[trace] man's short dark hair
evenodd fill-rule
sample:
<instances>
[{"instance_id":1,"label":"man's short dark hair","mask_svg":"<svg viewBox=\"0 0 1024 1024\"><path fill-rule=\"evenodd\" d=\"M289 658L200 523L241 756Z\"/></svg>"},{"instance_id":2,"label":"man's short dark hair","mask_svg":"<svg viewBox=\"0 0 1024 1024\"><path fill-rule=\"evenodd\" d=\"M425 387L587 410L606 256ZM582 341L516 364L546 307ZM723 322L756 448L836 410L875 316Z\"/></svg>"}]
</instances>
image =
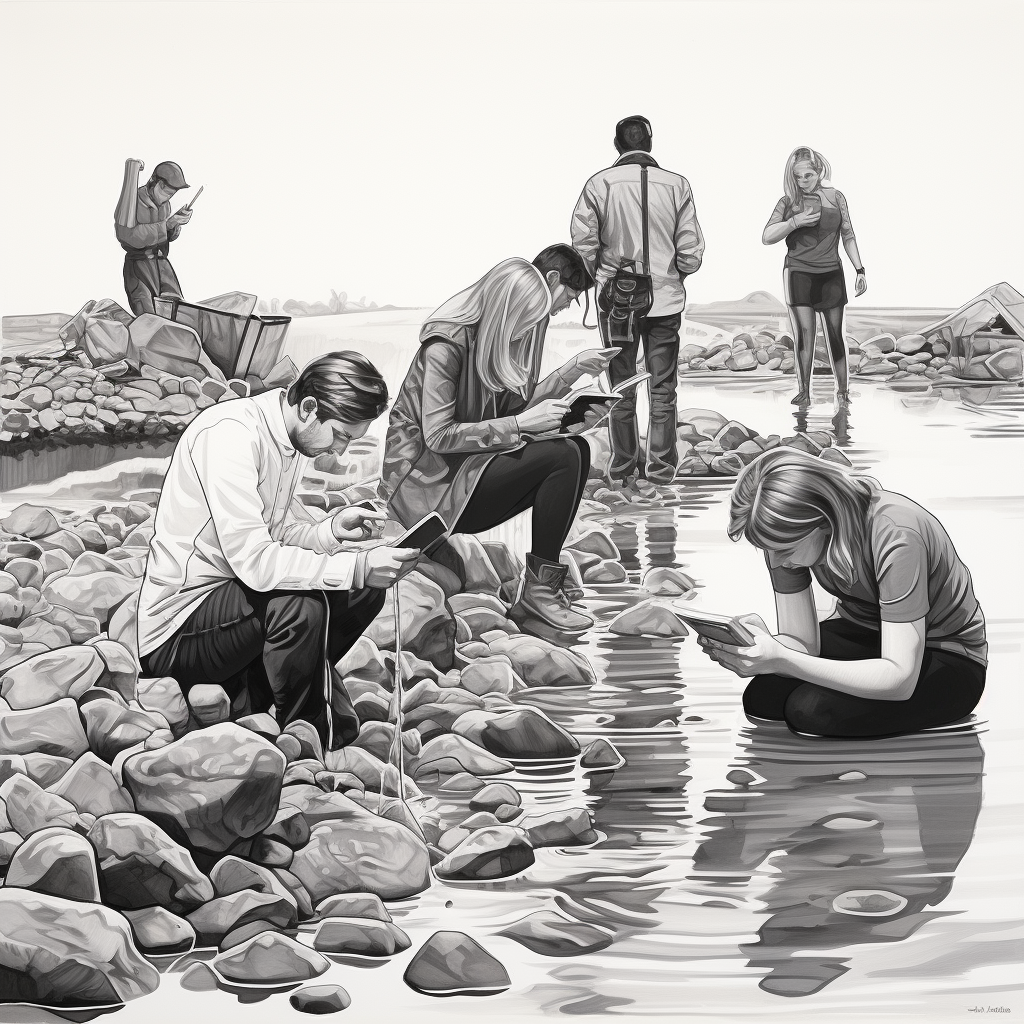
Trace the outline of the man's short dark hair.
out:
<instances>
[{"instance_id":1,"label":"man's short dark hair","mask_svg":"<svg viewBox=\"0 0 1024 1024\"><path fill-rule=\"evenodd\" d=\"M385 410L389 399L387 385L380 373L372 363L359 353L347 350L329 353L315 359L305 366L286 394L289 405L298 406L305 397L313 397L317 402L317 419L322 422L332 419L353 423L378 418Z\"/></svg>"},{"instance_id":2,"label":"man's short dark hair","mask_svg":"<svg viewBox=\"0 0 1024 1024\"><path fill-rule=\"evenodd\" d=\"M546 247L533 261L533 265L546 277L550 271L558 271L560 283L578 292L586 291L593 285L594 279L585 261L579 252L570 245L559 243Z\"/></svg>"},{"instance_id":3,"label":"man's short dark hair","mask_svg":"<svg viewBox=\"0 0 1024 1024\"><path fill-rule=\"evenodd\" d=\"M632 115L619 121L615 130L615 142L620 152L639 151L650 152L652 147L652 129L648 119L640 115Z\"/></svg>"}]
</instances>

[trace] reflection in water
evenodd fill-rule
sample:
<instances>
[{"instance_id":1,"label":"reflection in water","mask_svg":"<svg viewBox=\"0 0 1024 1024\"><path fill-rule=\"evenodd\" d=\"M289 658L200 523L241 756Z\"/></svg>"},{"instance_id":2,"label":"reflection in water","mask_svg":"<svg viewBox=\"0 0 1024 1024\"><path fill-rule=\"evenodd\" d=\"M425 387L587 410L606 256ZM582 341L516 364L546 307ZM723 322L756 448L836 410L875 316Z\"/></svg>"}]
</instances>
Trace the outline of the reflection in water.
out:
<instances>
[{"instance_id":1,"label":"reflection in water","mask_svg":"<svg viewBox=\"0 0 1024 1024\"><path fill-rule=\"evenodd\" d=\"M819 952L864 943L895 942L905 939L936 913L924 909L941 903L952 887L954 872L971 844L981 804L983 753L977 733L922 734L871 741L814 740L796 737L778 723L761 723L743 732L740 764L766 781L706 798L706 809L721 815L704 822L714 830L695 852L693 877L723 885L745 883L769 860L774 882L762 897L768 917L758 932L758 941L741 946L751 966L769 970L758 986L775 995L800 996L817 992L846 971L849 955L838 957ZM906 899L906 905L885 916L856 916L836 912L833 901L852 890L883 891ZM876 901L882 911L893 908L891 898Z\"/></svg>"},{"instance_id":2,"label":"reflection in water","mask_svg":"<svg viewBox=\"0 0 1024 1024\"><path fill-rule=\"evenodd\" d=\"M823 409L827 408L834 410L831 419L827 421L825 413L811 413L812 407L810 403L802 403L794 409L794 433L805 433L809 430L830 430L836 437L837 447L849 447L851 443L850 403L838 403L834 406L817 406Z\"/></svg>"}]
</instances>

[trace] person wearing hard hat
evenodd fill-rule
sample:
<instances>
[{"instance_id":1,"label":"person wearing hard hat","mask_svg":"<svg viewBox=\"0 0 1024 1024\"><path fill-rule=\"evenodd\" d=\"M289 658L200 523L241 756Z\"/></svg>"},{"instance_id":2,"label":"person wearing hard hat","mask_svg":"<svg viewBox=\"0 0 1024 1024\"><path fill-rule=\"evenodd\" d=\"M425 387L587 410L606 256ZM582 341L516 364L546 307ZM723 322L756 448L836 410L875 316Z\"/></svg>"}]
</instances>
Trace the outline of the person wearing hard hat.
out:
<instances>
[{"instance_id":1,"label":"person wearing hard hat","mask_svg":"<svg viewBox=\"0 0 1024 1024\"><path fill-rule=\"evenodd\" d=\"M148 182L137 190L135 216L124 219L135 223L123 223L121 218L115 218L116 237L126 252L124 267L124 284L130 306L135 315L155 312L154 297L162 295L183 297L178 279L168 257L169 244L178 237L181 227L190 221L192 210L185 207L172 215L169 202L178 190L188 187L181 167L173 161L163 161L156 166Z\"/></svg>"}]
</instances>

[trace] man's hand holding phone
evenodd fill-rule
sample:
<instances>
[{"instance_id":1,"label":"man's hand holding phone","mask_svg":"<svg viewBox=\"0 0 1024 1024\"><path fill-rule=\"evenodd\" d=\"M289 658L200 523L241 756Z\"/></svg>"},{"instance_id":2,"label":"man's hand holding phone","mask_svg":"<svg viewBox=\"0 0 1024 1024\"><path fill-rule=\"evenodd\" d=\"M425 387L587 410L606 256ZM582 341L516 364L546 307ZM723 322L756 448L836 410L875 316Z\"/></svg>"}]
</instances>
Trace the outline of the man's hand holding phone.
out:
<instances>
[{"instance_id":1,"label":"man's hand holding phone","mask_svg":"<svg viewBox=\"0 0 1024 1024\"><path fill-rule=\"evenodd\" d=\"M405 575L414 569L421 552L416 548L402 548L381 546L373 548L366 552L366 573L365 582L367 586L383 589L389 588L394 585Z\"/></svg>"}]
</instances>

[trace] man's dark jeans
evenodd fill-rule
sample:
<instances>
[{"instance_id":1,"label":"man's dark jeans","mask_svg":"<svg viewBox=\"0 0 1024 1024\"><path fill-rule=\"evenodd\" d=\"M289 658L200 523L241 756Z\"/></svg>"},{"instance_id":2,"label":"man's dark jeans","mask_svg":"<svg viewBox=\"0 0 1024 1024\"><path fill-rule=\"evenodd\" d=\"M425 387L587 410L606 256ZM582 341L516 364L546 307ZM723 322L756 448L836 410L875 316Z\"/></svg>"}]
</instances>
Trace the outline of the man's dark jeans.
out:
<instances>
[{"instance_id":1,"label":"man's dark jeans","mask_svg":"<svg viewBox=\"0 0 1024 1024\"><path fill-rule=\"evenodd\" d=\"M144 674L175 677L185 695L196 684L219 684L232 700L232 717L275 708L277 724L282 728L300 718L316 727L326 750L328 746L328 723L325 690L325 656L331 667L334 749L351 742L358 736L359 723L339 674L333 667L352 646L383 607L386 592L373 588L350 591L254 591L235 580L221 584L167 641L141 659Z\"/></svg>"},{"instance_id":2,"label":"man's dark jeans","mask_svg":"<svg viewBox=\"0 0 1024 1024\"><path fill-rule=\"evenodd\" d=\"M623 349L611 362L609 371L612 388L635 374L639 345L643 342L647 372L651 373L650 388L650 419L646 477L656 483L670 483L674 477L678 462L676 430L676 402L681 313L664 316L649 316L635 319L629 339L612 339L608 314L600 311L598 317L604 346L618 345ZM610 414L611 462L608 475L613 479L625 478L637 472L640 455L635 399L636 389L632 389L627 396L613 405Z\"/></svg>"}]
</instances>

